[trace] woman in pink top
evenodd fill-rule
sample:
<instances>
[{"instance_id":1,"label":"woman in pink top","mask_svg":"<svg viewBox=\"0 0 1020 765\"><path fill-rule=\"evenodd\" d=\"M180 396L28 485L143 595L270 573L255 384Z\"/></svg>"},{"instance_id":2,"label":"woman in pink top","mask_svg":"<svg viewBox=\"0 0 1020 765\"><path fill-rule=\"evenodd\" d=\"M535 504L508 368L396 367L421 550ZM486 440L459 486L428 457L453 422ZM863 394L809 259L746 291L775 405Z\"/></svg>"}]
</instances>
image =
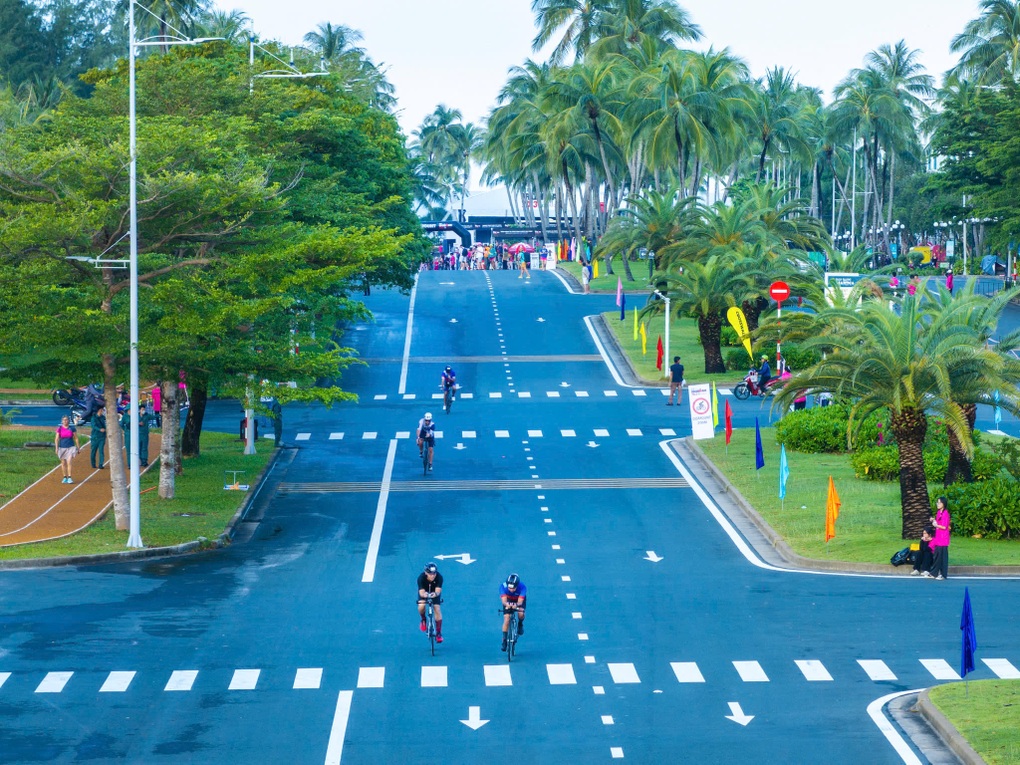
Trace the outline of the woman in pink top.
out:
<instances>
[{"instance_id":1,"label":"woman in pink top","mask_svg":"<svg viewBox=\"0 0 1020 765\"><path fill-rule=\"evenodd\" d=\"M947 501L945 497L938 497L936 504L936 513L932 520L935 530L933 545L933 560L931 572L937 580L945 580L948 576L948 549L950 542L951 517L947 507Z\"/></svg>"}]
</instances>

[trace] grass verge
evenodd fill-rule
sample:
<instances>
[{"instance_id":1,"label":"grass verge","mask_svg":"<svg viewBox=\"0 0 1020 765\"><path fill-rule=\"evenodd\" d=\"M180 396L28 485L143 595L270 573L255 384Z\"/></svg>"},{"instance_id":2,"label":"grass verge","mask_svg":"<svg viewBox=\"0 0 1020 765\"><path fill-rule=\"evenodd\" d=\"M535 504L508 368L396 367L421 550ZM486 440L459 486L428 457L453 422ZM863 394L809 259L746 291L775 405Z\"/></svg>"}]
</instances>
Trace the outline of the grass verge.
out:
<instances>
[{"instance_id":1,"label":"grass verge","mask_svg":"<svg viewBox=\"0 0 1020 765\"><path fill-rule=\"evenodd\" d=\"M780 446L776 443L774 428L761 428L765 467L755 472L755 435L752 429L734 429L728 452L723 437L697 442L706 455L796 553L809 558L887 564L892 554L908 544L901 537L900 491L897 483L857 479L846 454L808 454L787 450L789 474L785 503L778 499ZM953 537L950 548L950 565L1020 565L1020 543L1015 540L994 540ZM824 538L828 479L831 474L842 503L836 526L836 537L826 545ZM932 486L933 497L940 487Z\"/></svg>"},{"instance_id":2,"label":"grass verge","mask_svg":"<svg viewBox=\"0 0 1020 765\"><path fill-rule=\"evenodd\" d=\"M932 702L950 721L989 765L1020 765L1020 737L1016 734L1020 727L1020 680L980 680L967 684L960 682L941 685L931 689L929 695Z\"/></svg>"},{"instance_id":3,"label":"grass verge","mask_svg":"<svg viewBox=\"0 0 1020 765\"><path fill-rule=\"evenodd\" d=\"M146 547L170 546L196 540L199 536L213 539L220 535L245 498L246 492L224 490L226 470L245 470L238 477L242 483L248 482L252 487L274 452L271 447L264 447L255 455L243 455L243 446L235 435L206 432L202 436L202 455L184 460L184 473L176 480L176 497L172 500L160 500L154 487L158 484L158 470L154 469L143 475L141 485L141 536ZM128 532L115 530L112 508L102 519L84 531L62 539L0 549L0 560L24 559L86 555L124 551ZM19 469L26 487L55 465L52 451L46 451L45 466L39 467L31 450L8 460L4 457L2 479L10 468L25 460L25 466ZM26 432L3 429L0 433L0 446L9 434ZM43 430L50 439L53 434Z\"/></svg>"}]
</instances>

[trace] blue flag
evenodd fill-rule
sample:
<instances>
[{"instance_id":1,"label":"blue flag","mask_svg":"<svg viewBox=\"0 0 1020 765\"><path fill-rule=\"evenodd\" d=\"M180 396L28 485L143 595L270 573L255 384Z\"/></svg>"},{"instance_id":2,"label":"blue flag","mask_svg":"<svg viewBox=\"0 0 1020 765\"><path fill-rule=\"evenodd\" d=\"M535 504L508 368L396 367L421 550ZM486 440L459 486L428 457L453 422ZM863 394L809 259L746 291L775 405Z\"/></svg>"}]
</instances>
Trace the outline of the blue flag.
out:
<instances>
[{"instance_id":1,"label":"blue flag","mask_svg":"<svg viewBox=\"0 0 1020 765\"><path fill-rule=\"evenodd\" d=\"M759 423L758 417L756 417L756 470L763 468L765 464L761 439Z\"/></svg>"},{"instance_id":2,"label":"blue flag","mask_svg":"<svg viewBox=\"0 0 1020 765\"><path fill-rule=\"evenodd\" d=\"M779 498L784 501L786 494L786 487L790 472L787 457L785 450L785 444L782 444L781 451L779 469Z\"/></svg>"},{"instance_id":3,"label":"blue flag","mask_svg":"<svg viewBox=\"0 0 1020 765\"><path fill-rule=\"evenodd\" d=\"M994 409L994 418L996 429L998 429L1001 422L1001 409L998 405L1000 399L1000 395L998 390L994 390L994 400L996 405Z\"/></svg>"},{"instance_id":4,"label":"blue flag","mask_svg":"<svg viewBox=\"0 0 1020 765\"><path fill-rule=\"evenodd\" d=\"M616 302L620 309L620 317L621 321L625 320L625 295L622 288L622 279L618 277L617 301Z\"/></svg>"},{"instance_id":5,"label":"blue flag","mask_svg":"<svg viewBox=\"0 0 1020 765\"><path fill-rule=\"evenodd\" d=\"M960 676L963 678L975 669L974 656L977 646L976 634L969 594L969 588L965 588L965 593L960 628L962 632L962 642Z\"/></svg>"}]
</instances>

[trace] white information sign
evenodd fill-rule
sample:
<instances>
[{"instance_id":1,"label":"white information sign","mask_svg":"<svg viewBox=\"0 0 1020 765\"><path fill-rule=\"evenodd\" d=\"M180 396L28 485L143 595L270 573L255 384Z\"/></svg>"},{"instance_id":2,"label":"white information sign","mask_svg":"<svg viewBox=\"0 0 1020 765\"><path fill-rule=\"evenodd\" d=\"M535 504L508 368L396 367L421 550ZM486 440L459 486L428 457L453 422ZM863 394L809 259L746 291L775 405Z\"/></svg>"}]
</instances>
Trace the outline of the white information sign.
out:
<instances>
[{"instance_id":1,"label":"white information sign","mask_svg":"<svg viewBox=\"0 0 1020 765\"><path fill-rule=\"evenodd\" d=\"M714 438L714 431L711 398L711 386L706 383L687 387L692 426L692 432L694 440Z\"/></svg>"}]
</instances>

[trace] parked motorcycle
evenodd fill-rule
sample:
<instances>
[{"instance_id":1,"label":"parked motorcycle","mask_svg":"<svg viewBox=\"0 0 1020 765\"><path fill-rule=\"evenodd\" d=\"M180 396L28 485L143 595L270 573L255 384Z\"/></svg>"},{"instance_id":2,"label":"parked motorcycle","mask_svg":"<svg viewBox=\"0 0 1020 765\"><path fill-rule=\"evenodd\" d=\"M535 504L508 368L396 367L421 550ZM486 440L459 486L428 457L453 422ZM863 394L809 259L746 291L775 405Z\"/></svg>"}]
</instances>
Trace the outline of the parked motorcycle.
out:
<instances>
[{"instance_id":1,"label":"parked motorcycle","mask_svg":"<svg viewBox=\"0 0 1020 765\"><path fill-rule=\"evenodd\" d=\"M735 396L738 400L746 400L752 395L757 396L762 393L758 386L758 380L759 376L757 370L751 369L745 377L744 380L736 385L733 392ZM774 387L781 382L778 378L773 377L769 379L766 385L766 394L771 396L774 392Z\"/></svg>"},{"instance_id":2,"label":"parked motorcycle","mask_svg":"<svg viewBox=\"0 0 1020 765\"><path fill-rule=\"evenodd\" d=\"M57 406L71 407L71 419L74 424L78 425L89 422L93 414L101 409L105 404L102 385L91 384L84 387L70 387L62 389L57 389L52 392L52 399Z\"/></svg>"}]
</instances>

